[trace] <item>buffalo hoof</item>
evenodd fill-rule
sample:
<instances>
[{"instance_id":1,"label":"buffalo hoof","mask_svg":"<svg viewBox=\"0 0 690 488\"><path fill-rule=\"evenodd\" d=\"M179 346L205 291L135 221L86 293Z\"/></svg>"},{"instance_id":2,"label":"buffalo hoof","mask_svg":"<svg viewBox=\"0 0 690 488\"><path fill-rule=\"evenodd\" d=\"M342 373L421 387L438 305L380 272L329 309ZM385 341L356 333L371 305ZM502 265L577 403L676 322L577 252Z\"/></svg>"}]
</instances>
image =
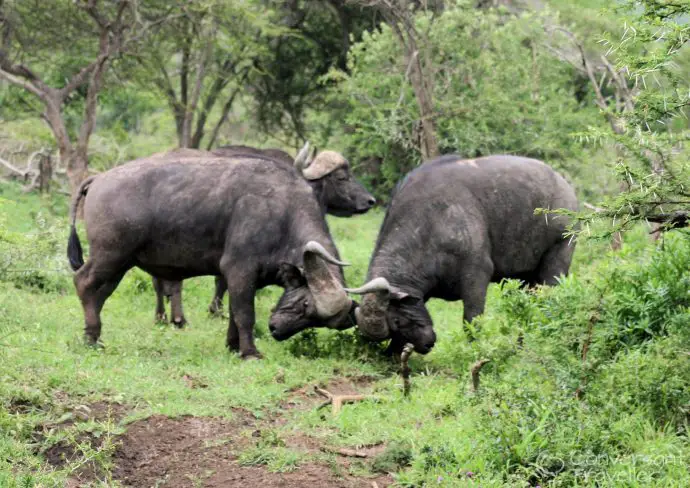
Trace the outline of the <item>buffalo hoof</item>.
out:
<instances>
[{"instance_id":1,"label":"buffalo hoof","mask_svg":"<svg viewBox=\"0 0 690 488\"><path fill-rule=\"evenodd\" d=\"M155 317L155 323L158 324L167 324L167 316L164 312L162 313L157 313Z\"/></svg>"},{"instance_id":2,"label":"buffalo hoof","mask_svg":"<svg viewBox=\"0 0 690 488\"><path fill-rule=\"evenodd\" d=\"M256 360L264 358L258 350L254 349L249 351L241 352L240 354L240 358L244 360Z\"/></svg>"},{"instance_id":3,"label":"buffalo hoof","mask_svg":"<svg viewBox=\"0 0 690 488\"><path fill-rule=\"evenodd\" d=\"M85 335L83 340L86 347L96 350L102 350L105 348L102 342L99 341L99 340L88 335Z\"/></svg>"},{"instance_id":4,"label":"buffalo hoof","mask_svg":"<svg viewBox=\"0 0 690 488\"><path fill-rule=\"evenodd\" d=\"M173 320L172 323L176 328L180 329L184 327L187 323L186 319L183 316L182 318Z\"/></svg>"},{"instance_id":5,"label":"buffalo hoof","mask_svg":"<svg viewBox=\"0 0 690 488\"><path fill-rule=\"evenodd\" d=\"M223 312L222 307L222 303L219 307L215 302L209 306L208 311L209 315L215 318L226 318L226 316Z\"/></svg>"}]
</instances>

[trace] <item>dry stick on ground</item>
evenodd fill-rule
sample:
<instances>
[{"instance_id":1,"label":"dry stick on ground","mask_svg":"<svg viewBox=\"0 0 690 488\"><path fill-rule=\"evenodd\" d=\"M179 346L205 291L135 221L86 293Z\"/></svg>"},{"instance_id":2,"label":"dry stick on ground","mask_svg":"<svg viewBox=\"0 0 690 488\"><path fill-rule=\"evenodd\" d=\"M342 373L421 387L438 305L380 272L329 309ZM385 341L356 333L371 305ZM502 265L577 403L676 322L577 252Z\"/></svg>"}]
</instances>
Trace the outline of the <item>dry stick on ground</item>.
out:
<instances>
[{"instance_id":1,"label":"dry stick on ground","mask_svg":"<svg viewBox=\"0 0 690 488\"><path fill-rule=\"evenodd\" d=\"M478 391L480 384L480 374L481 370L485 364L489 363L491 361L488 359L481 359L476 362L471 368L472 391L476 393Z\"/></svg>"},{"instance_id":2,"label":"dry stick on ground","mask_svg":"<svg viewBox=\"0 0 690 488\"><path fill-rule=\"evenodd\" d=\"M326 446L322 446L321 449L322 451L341 455L347 457L352 457L365 458L369 455L365 452L352 449L342 448L337 448Z\"/></svg>"},{"instance_id":3,"label":"dry stick on ground","mask_svg":"<svg viewBox=\"0 0 690 488\"><path fill-rule=\"evenodd\" d=\"M332 405L332 411L333 415L338 414L344 403L350 403L367 399L368 395L359 395L347 394L343 395L339 394L333 394L326 390L319 387L315 387L315 391L328 399L328 400L319 406L318 409L322 408L330 404Z\"/></svg>"},{"instance_id":4,"label":"dry stick on ground","mask_svg":"<svg viewBox=\"0 0 690 488\"><path fill-rule=\"evenodd\" d=\"M409 363L408 365L409 358L412 353L414 349L414 345L407 343L404 347L400 357L401 363L401 375L403 379L403 392L404 396L409 396L410 389L411 387L409 378L410 374Z\"/></svg>"}]
</instances>

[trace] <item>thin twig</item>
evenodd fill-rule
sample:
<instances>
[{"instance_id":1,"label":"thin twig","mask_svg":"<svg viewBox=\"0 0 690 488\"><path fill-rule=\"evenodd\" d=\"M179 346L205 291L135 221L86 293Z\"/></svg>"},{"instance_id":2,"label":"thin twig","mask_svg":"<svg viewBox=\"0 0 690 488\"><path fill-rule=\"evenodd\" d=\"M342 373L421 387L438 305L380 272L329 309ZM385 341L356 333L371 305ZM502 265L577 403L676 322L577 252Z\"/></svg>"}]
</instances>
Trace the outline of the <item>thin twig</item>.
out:
<instances>
[{"instance_id":1,"label":"thin twig","mask_svg":"<svg viewBox=\"0 0 690 488\"><path fill-rule=\"evenodd\" d=\"M342 448L337 448L326 446L321 446L322 451L341 455L346 457L350 457L365 458L369 455L365 452L352 449Z\"/></svg>"},{"instance_id":2,"label":"thin twig","mask_svg":"<svg viewBox=\"0 0 690 488\"><path fill-rule=\"evenodd\" d=\"M408 362L410 356L414 350L414 346L408 342L404 347L400 357L401 363L401 375L403 379L403 395L407 397L409 394L411 388L410 379L409 381L410 371Z\"/></svg>"},{"instance_id":3,"label":"thin twig","mask_svg":"<svg viewBox=\"0 0 690 488\"><path fill-rule=\"evenodd\" d=\"M473 392L477 392L479 388L480 384L480 374L481 370L486 364L491 361L488 359L481 359L474 363L471 369L472 389Z\"/></svg>"}]
</instances>

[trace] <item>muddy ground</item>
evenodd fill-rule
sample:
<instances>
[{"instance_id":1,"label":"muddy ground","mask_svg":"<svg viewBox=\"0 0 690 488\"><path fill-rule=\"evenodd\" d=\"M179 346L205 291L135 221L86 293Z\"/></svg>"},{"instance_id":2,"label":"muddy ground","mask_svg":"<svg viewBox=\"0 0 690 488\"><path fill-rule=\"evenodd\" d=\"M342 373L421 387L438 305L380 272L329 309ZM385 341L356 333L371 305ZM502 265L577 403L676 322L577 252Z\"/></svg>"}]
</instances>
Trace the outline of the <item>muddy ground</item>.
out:
<instances>
[{"instance_id":1,"label":"muddy ground","mask_svg":"<svg viewBox=\"0 0 690 488\"><path fill-rule=\"evenodd\" d=\"M40 440L48 429L63 429L74 433L70 440L64 440L43 448L41 452L54 467L77 466L67 484L69 488L87 486L99 480L116 480L124 486L181 488L186 487L312 487L387 487L393 482L390 475L355 476L350 472L351 465L357 462L361 466L385 449L385 445L365 447L343 454L321 444L318 439L299 433L281 439L281 445L304 456L295 468L286 472L273 472L259 462L254 465L241 465L240 458L242 452L262 445L263 432L285 425L290 420L282 415L257 419L249 412L235 408L231 419L185 416L174 418L157 415L125 424L122 419L136 412L124 405L98 402L93 404L73 406L71 418L57 425L44 426L44 433L37 433ZM124 433L114 436L106 463L86 460L85 445L97 452L104 444L104 436L77 429L79 422L107 420L124 429ZM313 384L290 392L282 406L285 412L317 408L324 403L324 398L316 392ZM362 393L366 388L367 378L356 378L351 380L339 379L321 387L334 394ZM325 414L331 415L330 407L323 410Z\"/></svg>"}]
</instances>

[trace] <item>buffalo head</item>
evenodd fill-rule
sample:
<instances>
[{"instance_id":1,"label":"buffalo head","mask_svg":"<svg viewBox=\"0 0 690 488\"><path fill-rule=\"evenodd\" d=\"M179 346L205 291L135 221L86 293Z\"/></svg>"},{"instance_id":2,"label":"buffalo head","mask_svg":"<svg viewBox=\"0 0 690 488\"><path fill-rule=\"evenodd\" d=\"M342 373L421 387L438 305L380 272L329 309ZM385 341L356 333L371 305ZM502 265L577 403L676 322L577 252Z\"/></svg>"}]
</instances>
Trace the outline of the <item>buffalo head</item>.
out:
<instances>
[{"instance_id":1,"label":"buffalo head","mask_svg":"<svg viewBox=\"0 0 690 488\"><path fill-rule=\"evenodd\" d=\"M354 325L349 316L353 303L345 291L340 281L329 268L328 263L344 266L348 265L330 255L322 245L314 241L310 241L303 248L303 269L288 263L281 264L280 275L285 291L274 310L269 322L269 329L273 337L278 340L284 340L305 329L315 327L324 327L343 329Z\"/></svg>"},{"instance_id":2,"label":"buffalo head","mask_svg":"<svg viewBox=\"0 0 690 488\"><path fill-rule=\"evenodd\" d=\"M322 151L312 158L309 157L309 146L307 142L295 159L295 168L309 181L322 185L321 193L328 213L338 216L346 217L367 212L376 202L375 198L351 175L349 162L340 154L333 151Z\"/></svg>"},{"instance_id":3,"label":"buffalo head","mask_svg":"<svg viewBox=\"0 0 690 488\"><path fill-rule=\"evenodd\" d=\"M361 333L367 338L374 341L380 341L394 337L402 338L404 342L412 343L418 353L425 354L429 352L435 344L436 338L433 328L433 324L422 297L416 297L393 286L382 276L371 280L360 288L345 290L350 292L364 295L361 305L355 310L357 325Z\"/></svg>"}]
</instances>

